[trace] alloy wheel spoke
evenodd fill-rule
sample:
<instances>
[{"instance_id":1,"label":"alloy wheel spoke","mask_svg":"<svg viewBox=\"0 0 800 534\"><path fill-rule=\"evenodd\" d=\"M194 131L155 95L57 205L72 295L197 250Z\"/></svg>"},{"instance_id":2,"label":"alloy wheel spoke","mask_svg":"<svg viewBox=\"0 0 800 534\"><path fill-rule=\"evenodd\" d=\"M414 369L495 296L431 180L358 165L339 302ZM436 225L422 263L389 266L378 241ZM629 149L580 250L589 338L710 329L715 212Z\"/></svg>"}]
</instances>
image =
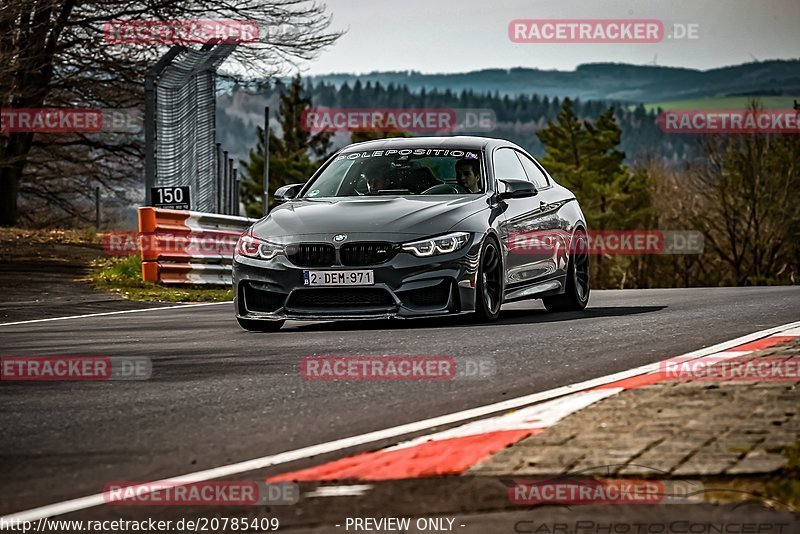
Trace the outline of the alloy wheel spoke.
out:
<instances>
[{"instance_id":1,"label":"alloy wheel spoke","mask_svg":"<svg viewBox=\"0 0 800 534\"><path fill-rule=\"evenodd\" d=\"M491 255L488 252L485 261L485 271L492 271L498 265L498 261L496 253L494 253L494 249L487 249L492 251Z\"/></svg>"},{"instance_id":2,"label":"alloy wheel spoke","mask_svg":"<svg viewBox=\"0 0 800 534\"><path fill-rule=\"evenodd\" d=\"M499 302L500 282L500 263L497 251L492 245L486 249L483 261L483 274L482 278L483 292L483 299L486 307L489 312L494 313Z\"/></svg>"}]
</instances>

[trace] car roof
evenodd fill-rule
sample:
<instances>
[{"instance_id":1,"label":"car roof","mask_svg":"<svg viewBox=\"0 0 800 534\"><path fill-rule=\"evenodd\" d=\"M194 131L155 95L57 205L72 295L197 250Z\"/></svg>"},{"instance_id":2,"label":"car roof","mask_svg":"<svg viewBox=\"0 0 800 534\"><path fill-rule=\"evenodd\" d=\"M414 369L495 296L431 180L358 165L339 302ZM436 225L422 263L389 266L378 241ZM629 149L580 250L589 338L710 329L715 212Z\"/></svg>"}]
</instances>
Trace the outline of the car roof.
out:
<instances>
[{"instance_id":1,"label":"car roof","mask_svg":"<svg viewBox=\"0 0 800 534\"><path fill-rule=\"evenodd\" d=\"M472 136L432 136L430 137L392 138L366 141L349 145L341 149L342 153L367 150L380 150L392 148L453 148L479 150L483 150L487 148L492 148L496 145L519 147L512 143L501 139Z\"/></svg>"}]
</instances>

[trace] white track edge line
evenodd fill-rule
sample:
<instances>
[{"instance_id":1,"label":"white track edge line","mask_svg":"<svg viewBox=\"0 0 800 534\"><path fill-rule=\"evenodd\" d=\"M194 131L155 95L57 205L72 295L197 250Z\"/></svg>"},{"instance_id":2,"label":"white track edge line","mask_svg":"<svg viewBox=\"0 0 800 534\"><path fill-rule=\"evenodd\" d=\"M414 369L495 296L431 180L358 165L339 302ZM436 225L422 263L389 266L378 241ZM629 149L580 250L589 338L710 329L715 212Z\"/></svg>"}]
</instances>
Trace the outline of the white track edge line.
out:
<instances>
[{"instance_id":1,"label":"white track edge line","mask_svg":"<svg viewBox=\"0 0 800 534\"><path fill-rule=\"evenodd\" d=\"M71 316L55 317L51 318L30 320L5 323L0 323L0 327L35 323L85 318L125 314L152 311L190 308L223 304L232 304L232 301L220 301L220 302L185 304L179 305L137 309L106 312L101 312L90 314Z\"/></svg>"},{"instance_id":2,"label":"white track edge line","mask_svg":"<svg viewBox=\"0 0 800 534\"><path fill-rule=\"evenodd\" d=\"M514 411L508 412L468 423L430 434L423 435L376 452L383 452L401 450L434 441L472 437L490 432L509 430L544 430L556 424L562 419L576 412L584 409L603 399L613 396L621 392L624 388L605 388L580 391L546 402L539 403ZM492 426L498 422L513 421L515 415L528 415L537 410L545 410L537 413L538 417L536 423L509 422L504 426ZM580 405L581 400L586 400L586 404ZM574 401L578 406L567 404Z\"/></svg>"},{"instance_id":3,"label":"white track edge line","mask_svg":"<svg viewBox=\"0 0 800 534\"><path fill-rule=\"evenodd\" d=\"M143 490L161 483L170 483L174 485L183 485L230 476L311 457L424 430L434 427L458 422L555 398L574 392L592 388L634 376L648 373L658 368L660 361L644 366L565 386L496 403L372 432L237 463L161 480L140 486ZM0 522L10 526L11 522L33 521L93 507L112 502L105 492L19 512L0 517ZM682 357L702 357L786 330L800 327L800 320L757 332L688 353Z\"/></svg>"}]
</instances>

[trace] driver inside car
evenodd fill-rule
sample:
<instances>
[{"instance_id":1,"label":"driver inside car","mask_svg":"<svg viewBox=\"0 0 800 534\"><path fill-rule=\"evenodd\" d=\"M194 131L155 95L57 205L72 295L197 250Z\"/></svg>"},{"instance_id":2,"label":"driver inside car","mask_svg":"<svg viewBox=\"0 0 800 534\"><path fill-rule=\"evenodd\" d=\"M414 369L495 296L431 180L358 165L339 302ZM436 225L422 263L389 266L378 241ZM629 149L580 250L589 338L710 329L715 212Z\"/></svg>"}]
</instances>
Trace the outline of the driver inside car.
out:
<instances>
[{"instance_id":1,"label":"driver inside car","mask_svg":"<svg viewBox=\"0 0 800 534\"><path fill-rule=\"evenodd\" d=\"M407 184L406 188L415 194L420 194L431 188L443 183L435 177L430 169L426 167L420 166L411 169L407 176Z\"/></svg>"},{"instance_id":2,"label":"driver inside car","mask_svg":"<svg viewBox=\"0 0 800 534\"><path fill-rule=\"evenodd\" d=\"M367 186L367 194L372 195L377 195L382 190L386 190L388 187L388 179L383 175L374 169L368 172L362 173L362 177L365 178Z\"/></svg>"},{"instance_id":3,"label":"driver inside car","mask_svg":"<svg viewBox=\"0 0 800 534\"><path fill-rule=\"evenodd\" d=\"M457 161L455 165L456 177L458 184L469 192L474 193L480 192L480 165L478 159L468 159L464 158Z\"/></svg>"}]
</instances>

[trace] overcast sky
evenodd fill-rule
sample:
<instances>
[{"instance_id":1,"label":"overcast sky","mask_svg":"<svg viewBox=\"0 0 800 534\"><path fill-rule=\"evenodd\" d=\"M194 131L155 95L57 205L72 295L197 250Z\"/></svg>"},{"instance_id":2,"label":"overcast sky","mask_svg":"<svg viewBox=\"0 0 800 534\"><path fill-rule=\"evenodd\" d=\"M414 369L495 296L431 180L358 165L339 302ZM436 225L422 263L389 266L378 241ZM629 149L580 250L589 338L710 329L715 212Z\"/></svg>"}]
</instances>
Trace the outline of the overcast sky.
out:
<instances>
[{"instance_id":1,"label":"overcast sky","mask_svg":"<svg viewBox=\"0 0 800 534\"><path fill-rule=\"evenodd\" d=\"M392 70L415 70L423 72L462 72L486 68L524 67L569 70L582 63L615 62L677 66L704 69L758 60L800 58L800 0L428 0L324 0L333 16L333 27L349 31L335 45L320 54L317 60L305 65L304 72L315 75L336 72L361 73ZM662 20L668 31L674 23L698 25L699 39L677 41L673 39L651 44L514 44L508 38L508 23L517 18L527 19L542 18L596 19L629 18Z\"/></svg>"}]
</instances>

